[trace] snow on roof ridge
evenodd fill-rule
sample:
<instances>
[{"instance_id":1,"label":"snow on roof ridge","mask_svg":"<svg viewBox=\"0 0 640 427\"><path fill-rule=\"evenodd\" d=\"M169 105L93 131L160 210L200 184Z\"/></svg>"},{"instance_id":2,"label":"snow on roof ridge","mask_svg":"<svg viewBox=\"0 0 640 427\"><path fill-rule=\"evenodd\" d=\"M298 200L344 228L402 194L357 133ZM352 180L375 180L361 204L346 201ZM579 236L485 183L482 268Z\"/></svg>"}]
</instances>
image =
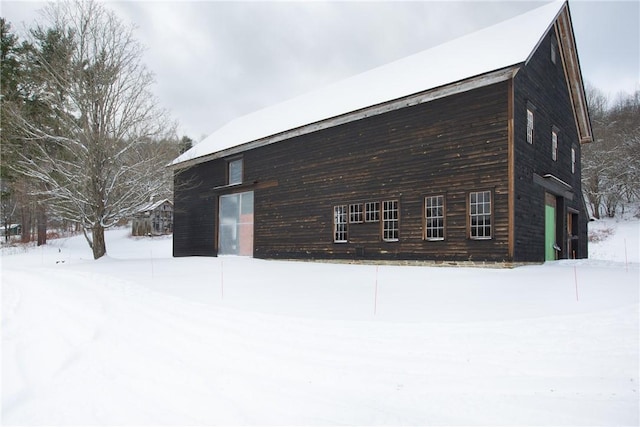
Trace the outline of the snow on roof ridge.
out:
<instances>
[{"instance_id":1,"label":"snow on roof ridge","mask_svg":"<svg viewBox=\"0 0 640 427\"><path fill-rule=\"evenodd\" d=\"M172 165L196 159L290 130L438 87L507 67L526 62L555 20L565 4L566 0L557 0L511 18L413 54L282 102L233 119L173 161Z\"/></svg>"},{"instance_id":2,"label":"snow on roof ridge","mask_svg":"<svg viewBox=\"0 0 640 427\"><path fill-rule=\"evenodd\" d=\"M151 201L140 207L136 212L139 213L148 211L153 210L161 205L166 202L167 202L173 205L173 204L169 199L165 198L160 200L155 201Z\"/></svg>"}]
</instances>

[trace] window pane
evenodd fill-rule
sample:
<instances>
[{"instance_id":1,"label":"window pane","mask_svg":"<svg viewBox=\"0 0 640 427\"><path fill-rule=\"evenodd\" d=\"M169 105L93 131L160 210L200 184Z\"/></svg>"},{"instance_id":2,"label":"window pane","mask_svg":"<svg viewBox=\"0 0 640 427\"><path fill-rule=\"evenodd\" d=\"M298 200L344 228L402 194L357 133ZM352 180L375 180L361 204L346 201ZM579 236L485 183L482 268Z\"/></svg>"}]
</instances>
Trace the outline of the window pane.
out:
<instances>
[{"instance_id":1,"label":"window pane","mask_svg":"<svg viewBox=\"0 0 640 427\"><path fill-rule=\"evenodd\" d=\"M362 204L353 204L349 205L349 222L352 223L362 223L363 221L363 217Z\"/></svg>"},{"instance_id":2,"label":"window pane","mask_svg":"<svg viewBox=\"0 0 640 427\"><path fill-rule=\"evenodd\" d=\"M254 207L254 193L252 192L241 193L241 215L253 215Z\"/></svg>"},{"instance_id":3,"label":"window pane","mask_svg":"<svg viewBox=\"0 0 640 427\"><path fill-rule=\"evenodd\" d=\"M388 241L397 241L399 233L398 231L399 223L398 201L384 201L383 204L383 240Z\"/></svg>"},{"instance_id":4,"label":"window pane","mask_svg":"<svg viewBox=\"0 0 640 427\"><path fill-rule=\"evenodd\" d=\"M532 142L533 144L533 137L534 117L534 112L528 109L527 112L527 142L531 144Z\"/></svg>"},{"instance_id":5,"label":"window pane","mask_svg":"<svg viewBox=\"0 0 640 427\"><path fill-rule=\"evenodd\" d=\"M470 237L473 239L487 239L491 238L491 191L486 191L484 192L478 192L470 193L470 210Z\"/></svg>"},{"instance_id":6,"label":"window pane","mask_svg":"<svg viewBox=\"0 0 640 427\"><path fill-rule=\"evenodd\" d=\"M334 206L334 242L347 242L347 208L345 204L341 206Z\"/></svg>"},{"instance_id":7,"label":"window pane","mask_svg":"<svg viewBox=\"0 0 640 427\"><path fill-rule=\"evenodd\" d=\"M426 231L425 236L427 240L444 240L444 196L432 196L425 198L425 227Z\"/></svg>"},{"instance_id":8,"label":"window pane","mask_svg":"<svg viewBox=\"0 0 640 427\"><path fill-rule=\"evenodd\" d=\"M230 185L242 183L243 163L243 159L236 159L228 163L228 184Z\"/></svg>"},{"instance_id":9,"label":"window pane","mask_svg":"<svg viewBox=\"0 0 640 427\"><path fill-rule=\"evenodd\" d=\"M365 221L368 222L377 222L379 221L379 217L380 203L378 202L367 202L365 205Z\"/></svg>"}]
</instances>

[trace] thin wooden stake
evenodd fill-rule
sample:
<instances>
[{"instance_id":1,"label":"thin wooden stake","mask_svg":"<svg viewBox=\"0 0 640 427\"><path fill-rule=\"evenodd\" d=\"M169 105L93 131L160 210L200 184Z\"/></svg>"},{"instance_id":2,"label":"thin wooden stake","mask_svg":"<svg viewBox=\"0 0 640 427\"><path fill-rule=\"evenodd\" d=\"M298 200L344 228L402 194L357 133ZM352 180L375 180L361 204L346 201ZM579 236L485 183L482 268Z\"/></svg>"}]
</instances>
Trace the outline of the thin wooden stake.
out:
<instances>
[{"instance_id":1,"label":"thin wooden stake","mask_svg":"<svg viewBox=\"0 0 640 427\"><path fill-rule=\"evenodd\" d=\"M377 304L378 284L378 265L376 265L376 270L375 285L374 304L374 316L376 315L377 311Z\"/></svg>"},{"instance_id":2,"label":"thin wooden stake","mask_svg":"<svg viewBox=\"0 0 640 427\"><path fill-rule=\"evenodd\" d=\"M577 303L579 301L578 288L577 270L577 268L574 264L574 273L575 289L576 299Z\"/></svg>"},{"instance_id":3,"label":"thin wooden stake","mask_svg":"<svg viewBox=\"0 0 640 427\"><path fill-rule=\"evenodd\" d=\"M150 250L151 268L151 273L153 279L155 277L154 272L153 252L151 248Z\"/></svg>"},{"instance_id":4,"label":"thin wooden stake","mask_svg":"<svg viewBox=\"0 0 640 427\"><path fill-rule=\"evenodd\" d=\"M628 264L627 247L627 243L626 238L624 238L624 242L625 256L625 269L628 274Z\"/></svg>"}]
</instances>

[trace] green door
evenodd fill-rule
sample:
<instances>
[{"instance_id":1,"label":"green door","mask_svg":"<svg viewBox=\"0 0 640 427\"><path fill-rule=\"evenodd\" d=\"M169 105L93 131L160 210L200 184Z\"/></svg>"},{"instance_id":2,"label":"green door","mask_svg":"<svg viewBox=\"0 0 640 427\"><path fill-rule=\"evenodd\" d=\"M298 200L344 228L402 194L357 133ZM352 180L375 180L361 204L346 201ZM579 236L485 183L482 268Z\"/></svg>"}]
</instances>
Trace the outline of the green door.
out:
<instances>
[{"instance_id":1,"label":"green door","mask_svg":"<svg viewBox=\"0 0 640 427\"><path fill-rule=\"evenodd\" d=\"M554 247L556 243L556 197L547 193L545 199L545 261L556 260L556 251Z\"/></svg>"}]
</instances>

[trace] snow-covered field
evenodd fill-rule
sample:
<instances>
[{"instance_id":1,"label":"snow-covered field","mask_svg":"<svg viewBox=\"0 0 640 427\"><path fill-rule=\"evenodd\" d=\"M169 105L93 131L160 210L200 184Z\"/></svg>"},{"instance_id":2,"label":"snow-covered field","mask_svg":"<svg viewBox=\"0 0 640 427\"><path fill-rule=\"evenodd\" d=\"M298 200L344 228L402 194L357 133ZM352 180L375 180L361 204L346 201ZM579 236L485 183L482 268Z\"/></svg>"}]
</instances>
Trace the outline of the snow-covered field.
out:
<instances>
[{"instance_id":1,"label":"snow-covered field","mask_svg":"<svg viewBox=\"0 0 640 427\"><path fill-rule=\"evenodd\" d=\"M268 261L239 258L171 258L171 238L130 238L128 229L107 232L108 257L94 262L83 236L56 240L41 248L4 248L2 258L2 425L542 425L639 425L639 221L601 221L590 224L603 240L590 246L591 260L561 261L513 269L492 269L380 266Z\"/></svg>"}]
</instances>

